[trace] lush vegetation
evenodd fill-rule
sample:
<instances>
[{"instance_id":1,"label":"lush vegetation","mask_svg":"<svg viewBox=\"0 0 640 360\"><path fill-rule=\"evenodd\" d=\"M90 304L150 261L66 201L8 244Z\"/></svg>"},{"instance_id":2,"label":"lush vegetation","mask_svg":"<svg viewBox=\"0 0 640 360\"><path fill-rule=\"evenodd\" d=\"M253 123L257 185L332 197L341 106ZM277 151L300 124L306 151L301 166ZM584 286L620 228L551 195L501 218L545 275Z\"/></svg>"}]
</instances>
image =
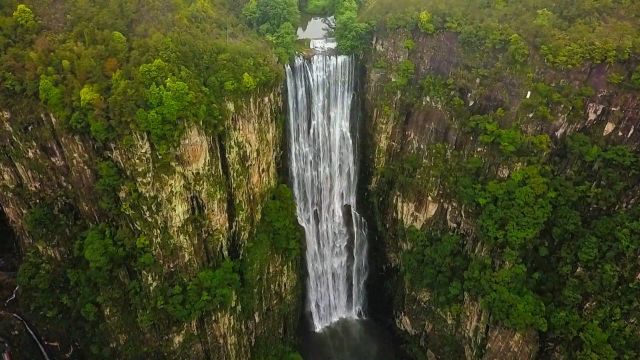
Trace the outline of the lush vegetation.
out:
<instances>
[{"instance_id":1,"label":"lush vegetation","mask_svg":"<svg viewBox=\"0 0 640 360\"><path fill-rule=\"evenodd\" d=\"M475 159L463 160L450 152L443 151L432 153L441 160L428 160L428 165L422 165L411 158L403 161L407 166L394 170L395 178L411 180L398 188L410 195L429 188L434 178L440 179L440 189L456 200L475 209L476 240L467 239L467 234L451 233L449 229L421 231L414 228L405 230L401 236L413 249L403 254L402 267L405 278L412 287L430 289L434 306L458 313L465 293L474 295L491 314L493 321L521 330L535 328L541 331L547 340L558 346L567 356L585 358L635 358L639 350L636 321L640 305L635 277L640 271L636 260L640 250L639 206L626 200L640 180L640 156L623 146L601 146L582 133L570 137L548 157L542 151L537 158L530 152L521 154L516 161L525 164L504 178L488 178ZM534 140L516 131L514 143L507 147L496 145L494 151L508 154ZM471 250L470 245L479 242L480 249ZM422 176L421 165L430 170Z\"/></svg>"},{"instance_id":2,"label":"lush vegetation","mask_svg":"<svg viewBox=\"0 0 640 360\"><path fill-rule=\"evenodd\" d=\"M286 185L280 185L272 191L271 196L264 205L262 211L261 220L257 227L255 235L255 239L249 246L249 253L255 252L253 250L265 246L272 248L272 252L281 253L285 258L287 262L297 261L300 250L300 240L302 235L301 230L296 219L295 204L291 190ZM256 260L262 262L268 260L262 256L258 256ZM264 253L261 251L255 251L257 253Z\"/></svg>"},{"instance_id":3,"label":"lush vegetation","mask_svg":"<svg viewBox=\"0 0 640 360\"><path fill-rule=\"evenodd\" d=\"M250 25L269 40L275 46L279 59L284 63L288 62L295 55L296 49L295 43L297 38L296 31L300 17L297 0L251 0L243 7L243 14Z\"/></svg>"},{"instance_id":4,"label":"lush vegetation","mask_svg":"<svg viewBox=\"0 0 640 360\"><path fill-rule=\"evenodd\" d=\"M463 346L441 336L460 337L449 328L452 319L465 320L464 304L476 300L490 316L489 323L521 331L535 330L540 335L540 357L562 356L568 358L593 359L636 358L640 352L638 316L640 290L637 285L640 249L637 215L640 154L631 146L615 145L628 140L602 136L602 124L551 140L551 124L585 124L588 102L600 102L596 95L605 88L616 96L637 97L636 76L640 55L637 16L640 12L637 2L624 1L494 1L383 0L365 3L358 19L373 25L387 48L371 49L373 68L386 80L376 95L379 120L403 123L402 129L417 137L388 147L389 159L374 175L379 181L373 194L380 231L400 255L400 273L409 294L415 294L421 302L426 290L429 307L421 312L437 330L428 349L442 348L438 356L453 358L462 357ZM420 229L402 224L395 231L385 216L394 208L396 190L403 201L422 203L428 198L442 201L435 215ZM595 68L602 69L604 82L584 81ZM392 47L408 56L388 53Z\"/></svg>"},{"instance_id":5,"label":"lush vegetation","mask_svg":"<svg viewBox=\"0 0 640 360\"><path fill-rule=\"evenodd\" d=\"M627 147L602 145L583 134L572 135L551 153L548 138L525 135L516 128L502 129L494 121L495 115L470 117L468 130L475 133L480 143L504 164L515 164L515 169L499 177L491 176L483 161L477 158L464 159L453 150L445 151L431 150L431 158L423 162L410 157L402 161L403 166L391 171L401 191L407 194L433 193L434 185L449 198L473 209L477 239L446 229L406 229L400 236L413 248L402 256L402 270L410 287L430 289L434 306L459 314L464 294L473 295L491 313L492 321L520 330L535 328L559 351L570 357L587 358L636 358L640 349L636 334L640 292L635 279L640 270L636 260L640 252L639 206L631 200L640 180L640 156Z\"/></svg>"},{"instance_id":6,"label":"lush vegetation","mask_svg":"<svg viewBox=\"0 0 640 360\"><path fill-rule=\"evenodd\" d=\"M302 309L299 308L298 298L302 292L303 279L296 280L301 269L301 245L304 238L296 217L295 204L291 190L286 185L280 185L273 190L269 198L263 206L261 220L257 227L256 231L247 248L247 252L242 262L243 286L242 303L248 317L254 316L254 310L259 306L256 301L264 291L268 291L273 285L269 280L268 274L272 271L274 264L284 267L285 271L279 276L293 277L293 282L295 289L289 296L272 299L276 305L269 308L272 317L277 319L290 317L286 326L289 333L283 334L283 346L274 346L272 339L273 334L268 333L266 329L257 329L260 335L254 348L253 359L260 360L302 360L301 356L294 351L295 347L294 339L297 326L298 316Z\"/></svg>"},{"instance_id":7,"label":"lush vegetation","mask_svg":"<svg viewBox=\"0 0 640 360\"><path fill-rule=\"evenodd\" d=\"M87 349L83 350L93 357L108 358L119 354L128 358L143 356L161 356L163 349L146 347L142 334L132 333L123 349L115 349L110 346L105 335L115 326L127 329L142 329L147 332L157 328L178 327L224 309L229 309L238 298L247 317L252 317L257 306L256 301L263 292L270 289L271 283L266 283L265 273L269 272L274 262L289 268L297 290L279 302L279 307L269 309L281 319L298 312L297 306L301 283L297 283L301 239L301 232L295 216L295 204L290 190L285 185L279 185L264 205L261 220L243 258L234 261L226 259L219 263L201 267L196 273L189 275L176 271L167 272L162 269L162 261L152 249L152 242L117 222L90 225L68 213L73 210L69 204L48 204L34 207L27 216L29 231L40 246L27 253L18 276L18 282L23 290L22 304L43 323L55 324L56 328L63 327ZM263 344L255 352L276 359L292 356L291 347L273 348L272 334L264 334L261 340ZM116 309L124 307L129 310L115 318L108 318L104 309ZM47 251L54 246L69 249L71 253L54 255ZM164 276L152 287L148 287L147 276ZM298 317L291 316L293 323L289 325L292 332L286 340L291 341ZM109 204L110 196L103 200Z\"/></svg>"},{"instance_id":8,"label":"lush vegetation","mask_svg":"<svg viewBox=\"0 0 640 360\"><path fill-rule=\"evenodd\" d=\"M40 99L40 108L54 114L65 127L78 134L91 136L100 144L105 145L129 137L135 131L142 131L148 134L160 159L171 160L172 152L185 128L192 123L200 124L213 133L222 128L221 120L229 109L223 103L257 91L269 89L280 83L282 70L275 62L270 49L237 20L225 1L157 1L135 5L129 1L115 1L99 5L70 0L56 4L59 8L51 9L43 2L26 5L8 1L2 4L0 39L1 66L0 71L0 98L5 105L19 108L18 99ZM69 13L67 18L58 17L58 13Z\"/></svg>"},{"instance_id":9,"label":"lush vegetation","mask_svg":"<svg viewBox=\"0 0 640 360\"><path fill-rule=\"evenodd\" d=\"M295 210L295 203L290 189L284 185L279 185L272 193L262 210L261 220L257 227L255 235L247 248L247 253L242 266L245 283L252 293L244 298L248 301L254 301L253 291L269 284L264 284L264 274L268 269L274 255L278 254L286 264L294 269L298 268L299 264L302 233L297 221Z\"/></svg>"},{"instance_id":10,"label":"lush vegetation","mask_svg":"<svg viewBox=\"0 0 640 360\"><path fill-rule=\"evenodd\" d=\"M567 69L581 66L584 62L611 63L627 60L638 53L640 44L635 32L637 28L634 17L640 10L638 3L631 1L602 1L582 0L567 2L545 1L525 1L511 2L507 1L455 0L381 0L367 3L362 14L363 20L392 27L416 27L426 32L445 31L459 32L471 45L504 50L515 64L526 62L529 55L528 48L535 48L544 59L558 68Z\"/></svg>"},{"instance_id":11,"label":"lush vegetation","mask_svg":"<svg viewBox=\"0 0 640 360\"><path fill-rule=\"evenodd\" d=\"M358 11L360 2L356 0L336 0L335 7L335 18L336 20L335 35L338 42L338 50L345 53L362 53L368 47L370 38L371 27L368 23L363 22L358 19Z\"/></svg>"}]
</instances>

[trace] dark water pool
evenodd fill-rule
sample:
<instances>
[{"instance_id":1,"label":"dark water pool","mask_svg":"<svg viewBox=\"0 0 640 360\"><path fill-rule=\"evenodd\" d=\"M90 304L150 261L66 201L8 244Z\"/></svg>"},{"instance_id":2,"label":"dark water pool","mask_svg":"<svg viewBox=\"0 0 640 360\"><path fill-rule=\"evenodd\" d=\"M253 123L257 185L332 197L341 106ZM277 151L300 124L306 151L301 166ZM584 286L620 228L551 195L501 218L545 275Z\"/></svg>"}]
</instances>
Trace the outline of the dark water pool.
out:
<instances>
[{"instance_id":1,"label":"dark water pool","mask_svg":"<svg viewBox=\"0 0 640 360\"><path fill-rule=\"evenodd\" d=\"M345 319L337 322L317 333L310 331L303 334L302 355L305 360L393 360L398 358L394 350L390 335L386 331L371 320L349 320Z\"/></svg>"}]
</instances>

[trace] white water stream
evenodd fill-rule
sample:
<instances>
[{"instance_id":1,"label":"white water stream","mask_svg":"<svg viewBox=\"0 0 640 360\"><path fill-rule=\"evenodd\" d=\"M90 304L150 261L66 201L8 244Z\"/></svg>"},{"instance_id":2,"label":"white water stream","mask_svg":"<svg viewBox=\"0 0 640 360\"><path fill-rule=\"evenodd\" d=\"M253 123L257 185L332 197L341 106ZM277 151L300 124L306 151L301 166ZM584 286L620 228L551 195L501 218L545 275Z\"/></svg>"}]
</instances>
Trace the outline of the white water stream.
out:
<instances>
[{"instance_id":1,"label":"white water stream","mask_svg":"<svg viewBox=\"0 0 640 360\"><path fill-rule=\"evenodd\" d=\"M355 88L355 62L352 57L332 54L335 44L331 39L311 40L311 46L316 52L309 60L299 56L287 69L290 143L290 164L299 223L303 226L306 238L306 260L308 272L307 291L307 303L316 332L341 318L364 318L365 296L365 282L367 274L367 257L366 224L356 210L357 168L356 117L351 115Z\"/></svg>"}]
</instances>

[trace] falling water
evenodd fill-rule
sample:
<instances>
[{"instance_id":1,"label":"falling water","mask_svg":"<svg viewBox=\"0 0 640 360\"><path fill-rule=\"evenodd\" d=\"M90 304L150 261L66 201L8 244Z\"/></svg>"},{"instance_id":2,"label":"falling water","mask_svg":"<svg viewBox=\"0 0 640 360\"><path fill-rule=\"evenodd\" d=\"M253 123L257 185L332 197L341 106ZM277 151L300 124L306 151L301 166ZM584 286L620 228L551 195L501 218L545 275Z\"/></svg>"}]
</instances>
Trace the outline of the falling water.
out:
<instances>
[{"instance_id":1,"label":"falling water","mask_svg":"<svg viewBox=\"0 0 640 360\"><path fill-rule=\"evenodd\" d=\"M365 222L356 210L357 169L356 164L355 118L351 116L355 84L355 65L353 57L330 54L336 43L331 40L311 40L311 46L316 52L309 60L298 56L292 65L287 67L287 79L290 127L290 162L298 219L304 229L306 238L306 259L308 271L307 303L316 332L342 318L364 318L365 289L364 285L367 274L367 250Z\"/></svg>"}]
</instances>

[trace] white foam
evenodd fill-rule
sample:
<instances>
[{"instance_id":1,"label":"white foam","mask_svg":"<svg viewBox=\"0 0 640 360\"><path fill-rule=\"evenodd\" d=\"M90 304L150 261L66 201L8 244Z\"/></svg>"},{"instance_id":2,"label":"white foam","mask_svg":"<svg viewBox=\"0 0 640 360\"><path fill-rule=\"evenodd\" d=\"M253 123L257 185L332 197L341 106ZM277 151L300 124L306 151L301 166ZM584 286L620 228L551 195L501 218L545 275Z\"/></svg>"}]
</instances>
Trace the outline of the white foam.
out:
<instances>
[{"instance_id":1,"label":"white foam","mask_svg":"<svg viewBox=\"0 0 640 360\"><path fill-rule=\"evenodd\" d=\"M318 51L310 60L298 56L292 65L286 68L288 90L290 149L290 166L299 222L304 229L306 241L306 260L308 273L307 290L307 304L316 332L342 318L364 318L365 294L365 282L367 275L367 254L366 223L356 210L357 167L356 125L351 113L355 84L355 60L349 56L331 55L322 51L335 48L335 40L312 40L311 46Z\"/></svg>"}]
</instances>

